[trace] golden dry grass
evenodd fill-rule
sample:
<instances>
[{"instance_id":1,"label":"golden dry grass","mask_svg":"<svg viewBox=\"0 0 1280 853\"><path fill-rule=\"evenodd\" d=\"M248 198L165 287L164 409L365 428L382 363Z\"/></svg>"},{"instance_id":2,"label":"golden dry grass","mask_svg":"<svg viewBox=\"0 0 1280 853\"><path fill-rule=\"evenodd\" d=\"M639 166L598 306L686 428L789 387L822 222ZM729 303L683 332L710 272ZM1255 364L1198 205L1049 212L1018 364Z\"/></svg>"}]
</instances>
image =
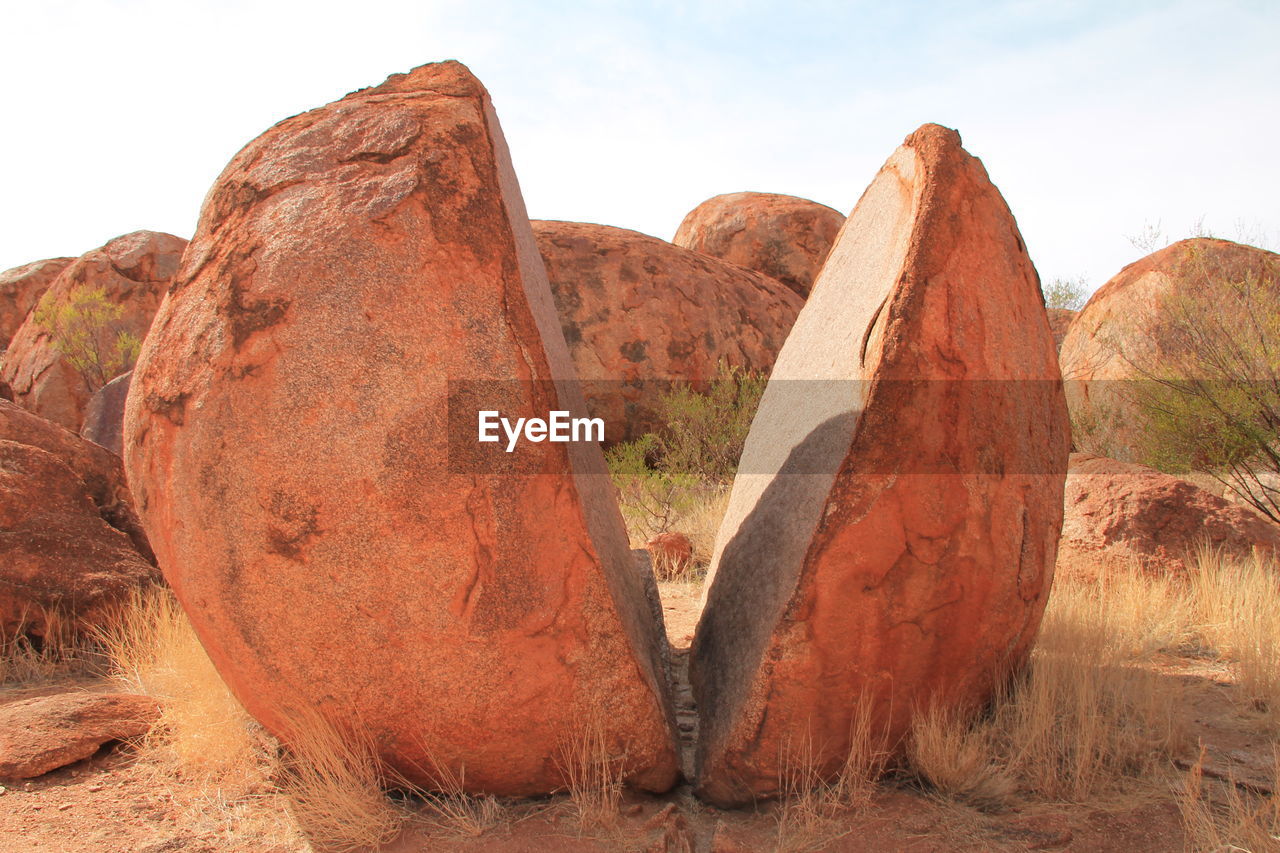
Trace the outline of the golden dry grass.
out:
<instances>
[{"instance_id":1,"label":"golden dry grass","mask_svg":"<svg viewBox=\"0 0 1280 853\"><path fill-rule=\"evenodd\" d=\"M69 621L60 611L44 611L28 622L25 618L13 631L13 637L6 639L0 638L0 687L23 687L41 684L56 679L93 671L100 662L100 656L96 653L92 639L78 636L73 632ZM39 624L41 634L36 637L29 636L23 625Z\"/></svg>"},{"instance_id":2,"label":"golden dry grass","mask_svg":"<svg viewBox=\"0 0 1280 853\"><path fill-rule=\"evenodd\" d=\"M580 721L579 727L563 741L558 752L557 764L564 779L567 804L580 832L599 830L610 831L617 827L623 790L622 770L626 760L626 755L615 752L609 744L604 723L596 711Z\"/></svg>"},{"instance_id":3,"label":"golden dry grass","mask_svg":"<svg viewBox=\"0 0 1280 853\"><path fill-rule=\"evenodd\" d=\"M1277 769L1271 781L1270 792L1252 792L1242 789L1231 781L1223 782L1206 781L1203 773L1204 749L1199 758L1176 788L1180 813L1189 849L1205 851L1280 851L1280 748L1273 756L1274 765Z\"/></svg>"}]
</instances>

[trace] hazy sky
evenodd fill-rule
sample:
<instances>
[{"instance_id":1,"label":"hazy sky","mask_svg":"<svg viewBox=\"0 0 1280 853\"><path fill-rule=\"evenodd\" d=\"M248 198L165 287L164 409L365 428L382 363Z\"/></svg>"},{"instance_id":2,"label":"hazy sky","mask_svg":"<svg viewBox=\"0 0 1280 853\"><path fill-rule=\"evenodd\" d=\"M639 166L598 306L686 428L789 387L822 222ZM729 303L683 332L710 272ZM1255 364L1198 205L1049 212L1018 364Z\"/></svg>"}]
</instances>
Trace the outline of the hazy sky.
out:
<instances>
[{"instance_id":1,"label":"hazy sky","mask_svg":"<svg viewBox=\"0 0 1280 853\"><path fill-rule=\"evenodd\" d=\"M428 61L459 58L488 86L504 127L532 217L604 222L670 238L685 212L710 195L744 189L788 193L818 200L847 213L893 148L920 123L932 121L959 129L969 152L981 157L1012 208L1043 279L1083 276L1092 289L1141 254L1126 239L1157 223L1169 238L1188 236L1197 226L1216 235L1280 245L1280 2L1236 0L1169 2L763 2L538 3L413 0L288 2L100 0L0 0L0 69L5 85L0 143L0 270L42 257L80 254L121 233L144 228L191 236L204 194L234 152L274 122Z\"/></svg>"}]
</instances>

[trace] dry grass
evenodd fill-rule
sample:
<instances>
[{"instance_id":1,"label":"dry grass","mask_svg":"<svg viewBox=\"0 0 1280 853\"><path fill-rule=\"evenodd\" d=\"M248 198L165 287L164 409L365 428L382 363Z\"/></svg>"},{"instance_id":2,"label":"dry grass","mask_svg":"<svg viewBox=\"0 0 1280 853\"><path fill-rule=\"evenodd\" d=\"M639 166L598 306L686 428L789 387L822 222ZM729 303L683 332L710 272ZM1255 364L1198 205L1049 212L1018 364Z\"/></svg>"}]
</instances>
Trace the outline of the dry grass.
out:
<instances>
[{"instance_id":1,"label":"dry grass","mask_svg":"<svg viewBox=\"0 0 1280 853\"><path fill-rule=\"evenodd\" d=\"M12 638L6 639L0 638L0 687L23 687L41 684L56 679L94 671L102 657L96 652L92 638L79 637L72 631L70 622L60 611L42 611L37 618L25 619L14 629ZM41 633L33 637L23 626L27 624L38 625Z\"/></svg>"},{"instance_id":2,"label":"dry grass","mask_svg":"<svg viewBox=\"0 0 1280 853\"><path fill-rule=\"evenodd\" d=\"M595 830L615 830L619 819L623 785L622 771L625 764L625 755L616 754L610 747L604 723L597 711L588 715L573 734L562 743L557 758L557 763L564 779L568 806L578 826L580 833Z\"/></svg>"},{"instance_id":3,"label":"dry grass","mask_svg":"<svg viewBox=\"0 0 1280 853\"><path fill-rule=\"evenodd\" d=\"M842 767L832 778L824 778L816 769L812 741L808 734L785 745L781 763L780 798L775 811L776 831L775 848L780 851L795 851L821 848L851 832L850 819L869 806L890 756L884 733L876 729L872 716L873 703L864 696L856 703L850 727L850 749Z\"/></svg>"},{"instance_id":4,"label":"dry grass","mask_svg":"<svg viewBox=\"0 0 1280 853\"><path fill-rule=\"evenodd\" d=\"M1189 849L1205 851L1280 851L1280 749L1272 756L1277 769L1272 781L1270 793L1254 793L1243 790L1232 782L1206 783L1202 771L1205 752L1202 747L1200 758L1177 787L1178 803Z\"/></svg>"}]
</instances>

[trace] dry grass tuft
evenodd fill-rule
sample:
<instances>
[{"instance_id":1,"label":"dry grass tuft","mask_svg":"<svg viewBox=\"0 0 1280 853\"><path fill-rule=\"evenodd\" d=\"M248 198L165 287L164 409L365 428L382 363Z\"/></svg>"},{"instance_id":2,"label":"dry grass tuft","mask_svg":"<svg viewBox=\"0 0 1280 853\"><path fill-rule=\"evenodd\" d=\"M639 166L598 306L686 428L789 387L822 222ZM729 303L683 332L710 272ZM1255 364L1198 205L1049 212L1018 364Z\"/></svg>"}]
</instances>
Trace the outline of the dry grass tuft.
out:
<instances>
[{"instance_id":1,"label":"dry grass tuft","mask_svg":"<svg viewBox=\"0 0 1280 853\"><path fill-rule=\"evenodd\" d=\"M1210 851L1280 851L1280 749L1274 755L1274 765L1277 769L1269 793L1252 793L1242 790L1232 782L1206 784L1203 774L1204 750L1202 746L1200 757L1176 788L1179 806L1188 849Z\"/></svg>"},{"instance_id":2,"label":"dry grass tuft","mask_svg":"<svg viewBox=\"0 0 1280 853\"><path fill-rule=\"evenodd\" d=\"M1232 664L1238 688L1261 724L1274 730L1280 727L1280 565L1258 553L1246 560L1232 560L1209 548L1202 548L1197 555L1196 570L1189 579L1188 595L1193 616L1195 641L1211 654L1225 659Z\"/></svg>"},{"instance_id":3,"label":"dry grass tuft","mask_svg":"<svg viewBox=\"0 0 1280 853\"><path fill-rule=\"evenodd\" d=\"M876 730L872 719L873 703L864 696L856 702L850 729L850 749L844 763L831 778L824 776L815 765L812 739L807 735L787 744L781 761L780 798L776 812L776 849L790 851L820 848L848 834L852 828L848 820L870 805L878 780L885 770L890 754L884 733Z\"/></svg>"},{"instance_id":4,"label":"dry grass tuft","mask_svg":"<svg viewBox=\"0 0 1280 853\"><path fill-rule=\"evenodd\" d=\"M509 818L509 811L503 803L493 796L467 794L465 788L465 767L456 773L430 756L427 752L430 769L424 775L436 780L430 790L410 782L401 776L395 775L391 778L392 786L422 802L422 811L415 816L417 821L435 834L447 836L478 837Z\"/></svg>"},{"instance_id":5,"label":"dry grass tuft","mask_svg":"<svg viewBox=\"0 0 1280 853\"><path fill-rule=\"evenodd\" d=\"M92 638L78 637L73 630L71 620L59 611L45 610L28 622L25 618L14 630L11 638L0 638L0 686L29 686L41 684L57 678L93 671L101 656L94 651ZM24 624L39 625L41 629L39 635L32 635L24 628Z\"/></svg>"},{"instance_id":6,"label":"dry grass tuft","mask_svg":"<svg viewBox=\"0 0 1280 853\"><path fill-rule=\"evenodd\" d=\"M613 753L598 709L588 715L574 733L561 744L557 762L564 779L569 807L581 832L592 830L612 830L617 827L622 797L623 779L622 774L626 756Z\"/></svg>"},{"instance_id":7,"label":"dry grass tuft","mask_svg":"<svg viewBox=\"0 0 1280 853\"><path fill-rule=\"evenodd\" d=\"M999 810L1007 804L1017 787L1007 768L999 763L1001 757L996 732L991 725L969 725L969 716L959 710L939 703L916 714L909 744L910 762L920 777L940 795L983 810Z\"/></svg>"},{"instance_id":8,"label":"dry grass tuft","mask_svg":"<svg viewBox=\"0 0 1280 853\"><path fill-rule=\"evenodd\" d=\"M341 728L318 711L304 710L290 714L291 726L279 784L298 825L317 848L335 853L351 853L381 846L395 838L405 823L406 815L392 804L384 794L388 783L371 741L360 731Z\"/></svg>"}]
</instances>

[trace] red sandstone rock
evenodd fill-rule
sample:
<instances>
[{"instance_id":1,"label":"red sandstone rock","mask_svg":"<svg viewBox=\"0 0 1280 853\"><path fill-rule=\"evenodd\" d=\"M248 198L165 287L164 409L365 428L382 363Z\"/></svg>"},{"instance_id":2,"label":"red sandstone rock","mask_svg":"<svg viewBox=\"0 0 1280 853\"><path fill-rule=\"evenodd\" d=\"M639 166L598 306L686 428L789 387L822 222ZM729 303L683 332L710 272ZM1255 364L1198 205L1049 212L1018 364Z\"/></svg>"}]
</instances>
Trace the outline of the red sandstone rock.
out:
<instances>
[{"instance_id":1,"label":"red sandstone rock","mask_svg":"<svg viewBox=\"0 0 1280 853\"><path fill-rule=\"evenodd\" d=\"M1070 437L1060 378L1038 279L1008 208L979 161L965 153L956 132L928 124L911 135L882 168L848 219L783 349L756 415L715 550L705 605L692 648L694 694L701 713L697 791L716 805L737 805L778 793L783 772L833 775L847 758L852 715L859 701L870 701L874 731L899 747L916 710L938 703L980 704L1028 655L1047 599L1062 515L1062 490Z\"/></svg>"},{"instance_id":2,"label":"red sandstone rock","mask_svg":"<svg viewBox=\"0 0 1280 853\"><path fill-rule=\"evenodd\" d=\"M741 192L715 196L699 205L684 218L673 239L672 243L757 271L782 282L802 297L806 297L844 221L844 216L830 207L792 196L752 192Z\"/></svg>"},{"instance_id":3,"label":"red sandstone rock","mask_svg":"<svg viewBox=\"0 0 1280 853\"><path fill-rule=\"evenodd\" d=\"M1102 452L1126 462L1140 458L1140 415L1131 381L1148 378L1149 370L1180 345L1169 331L1174 324L1166 314L1167 297L1192 297L1212 291L1204 286L1209 275L1237 281L1253 275L1280 285L1280 254L1209 237L1179 241L1124 268L1091 297L1071 324L1060 348L1060 359L1079 449Z\"/></svg>"},{"instance_id":4,"label":"red sandstone rock","mask_svg":"<svg viewBox=\"0 0 1280 853\"><path fill-rule=\"evenodd\" d=\"M0 704L0 778L13 779L33 778L92 756L106 743L138 737L146 734L158 716L159 710L156 701L150 697L130 694L78 693L69 692Z\"/></svg>"},{"instance_id":5,"label":"red sandstone rock","mask_svg":"<svg viewBox=\"0 0 1280 853\"><path fill-rule=\"evenodd\" d=\"M94 393L86 405L83 427L80 432L81 437L100 445L118 456L122 455L122 429L125 403L131 382L132 371L128 371L112 380Z\"/></svg>"},{"instance_id":6,"label":"red sandstone rock","mask_svg":"<svg viewBox=\"0 0 1280 853\"><path fill-rule=\"evenodd\" d=\"M563 786L572 743L593 726L629 784L660 792L679 776L662 626L654 620L597 444L529 444L513 454L476 442L477 418L467 380L495 380L504 416L544 416L554 408L583 412L566 346L503 138L485 89L461 64L428 65L277 124L236 155L208 195L194 239L139 358L125 412L125 464L162 567L217 668L249 711L287 742L296 709L322 713L344 729L364 728L386 763L419 784L438 784L437 767L465 780L466 790L511 795L544 794ZM450 404L461 419L451 435Z\"/></svg>"},{"instance_id":7,"label":"red sandstone rock","mask_svg":"<svg viewBox=\"0 0 1280 853\"><path fill-rule=\"evenodd\" d=\"M649 552L654 566L662 568L666 574L682 574L689 565L693 556L693 544L685 534L678 532L666 532L651 538L645 545L645 549Z\"/></svg>"},{"instance_id":8,"label":"red sandstone rock","mask_svg":"<svg viewBox=\"0 0 1280 853\"><path fill-rule=\"evenodd\" d=\"M112 323L112 331L125 331L144 337L164 293L178 266L186 241L165 233L141 231L121 236L75 260L60 273L41 298L40 304L65 302L77 288L104 288L108 300L124 308L122 316ZM0 369L0 378L11 386L16 403L75 432L81 428L84 409L95 388L56 350L50 333L37 323L32 313L14 335Z\"/></svg>"},{"instance_id":9,"label":"red sandstone rock","mask_svg":"<svg viewBox=\"0 0 1280 853\"><path fill-rule=\"evenodd\" d=\"M5 348L38 300L56 278L74 259L70 258L57 258L33 262L0 273L0 351Z\"/></svg>"},{"instance_id":10,"label":"red sandstone rock","mask_svg":"<svg viewBox=\"0 0 1280 853\"><path fill-rule=\"evenodd\" d=\"M1068 329L1079 312L1067 309L1049 308L1047 312L1055 347L1060 350Z\"/></svg>"},{"instance_id":11,"label":"red sandstone rock","mask_svg":"<svg viewBox=\"0 0 1280 853\"><path fill-rule=\"evenodd\" d=\"M537 220L532 225L546 267L565 338L592 415L605 419L605 443L631 439L660 427L659 398L673 380L700 384L716 376L719 362L768 372L803 301L773 279L639 233L603 225Z\"/></svg>"},{"instance_id":12,"label":"red sandstone rock","mask_svg":"<svg viewBox=\"0 0 1280 853\"><path fill-rule=\"evenodd\" d=\"M127 536L104 521L87 492L85 484L69 467L52 454L29 445L0 440L0 641L7 641L20 634L39 637L64 628L76 634L106 623L112 612L133 590L158 581L157 571L135 549Z\"/></svg>"},{"instance_id":13,"label":"red sandstone rock","mask_svg":"<svg viewBox=\"0 0 1280 853\"><path fill-rule=\"evenodd\" d=\"M1280 528L1246 507L1232 503L1189 482L1144 466L1077 452L1071 456L1065 491L1065 511L1058 565L1086 572L1104 571L1107 567L1135 565L1154 572L1184 574L1194 568L1194 551L1204 544L1235 558L1249 557L1255 548L1271 551L1280 550Z\"/></svg>"},{"instance_id":14,"label":"red sandstone rock","mask_svg":"<svg viewBox=\"0 0 1280 853\"><path fill-rule=\"evenodd\" d=\"M0 439L33 446L51 453L67 466L83 481L86 492L104 521L127 536L137 551L148 561L154 563L154 556L135 512L120 458L95 443L82 439L61 427L6 401L0 401Z\"/></svg>"}]
</instances>

